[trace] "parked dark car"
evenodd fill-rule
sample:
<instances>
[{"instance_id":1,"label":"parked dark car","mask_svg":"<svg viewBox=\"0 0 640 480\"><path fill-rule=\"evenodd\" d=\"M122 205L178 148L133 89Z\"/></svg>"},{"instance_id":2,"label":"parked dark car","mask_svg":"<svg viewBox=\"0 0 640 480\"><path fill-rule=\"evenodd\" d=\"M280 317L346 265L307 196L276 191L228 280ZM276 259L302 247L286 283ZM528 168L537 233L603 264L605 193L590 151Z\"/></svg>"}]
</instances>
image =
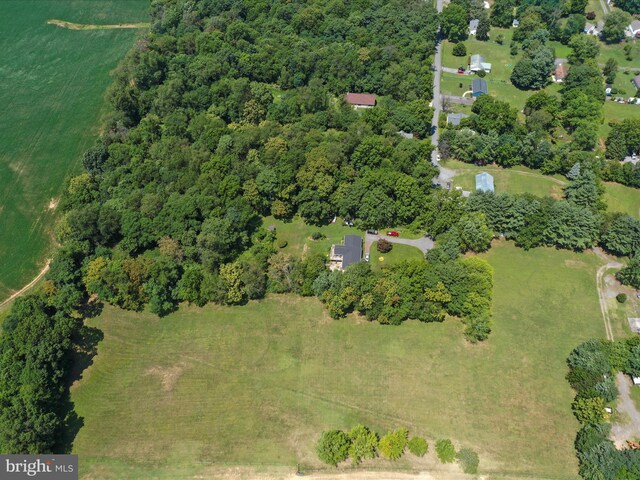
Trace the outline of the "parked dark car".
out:
<instances>
[{"instance_id":1,"label":"parked dark car","mask_svg":"<svg viewBox=\"0 0 640 480\"><path fill-rule=\"evenodd\" d=\"M376 235L378 234L378 231L376 230L371 230L371 229L366 231L367 234Z\"/></svg>"}]
</instances>

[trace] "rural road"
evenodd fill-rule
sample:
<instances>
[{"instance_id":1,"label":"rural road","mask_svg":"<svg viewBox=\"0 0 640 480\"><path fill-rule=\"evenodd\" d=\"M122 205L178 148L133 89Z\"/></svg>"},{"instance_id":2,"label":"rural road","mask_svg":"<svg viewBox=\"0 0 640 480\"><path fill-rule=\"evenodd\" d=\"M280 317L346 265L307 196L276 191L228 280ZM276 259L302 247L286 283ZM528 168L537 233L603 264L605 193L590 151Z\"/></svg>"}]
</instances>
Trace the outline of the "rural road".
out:
<instances>
[{"instance_id":1,"label":"rural road","mask_svg":"<svg viewBox=\"0 0 640 480\"><path fill-rule=\"evenodd\" d=\"M619 394L616 410L629 418L625 424L616 423L612 425L611 433L612 439L618 448L626 447L626 441L640 436L640 415L630 395L631 382L627 375L619 372L616 377L616 384ZM611 290L607 284L605 275L608 270L616 268L622 268L624 265L616 261L608 261L609 259L600 248L595 248L594 252L601 257L609 262L599 268L596 274L596 280L601 311L602 312L606 335L607 339L613 341L614 337L611 325L611 319L608 307L608 300L615 296L616 292Z\"/></svg>"},{"instance_id":2,"label":"rural road","mask_svg":"<svg viewBox=\"0 0 640 480\"><path fill-rule=\"evenodd\" d=\"M434 64L435 68L433 80L433 99L432 103L434 110L432 125L433 131L431 139L431 143L435 147L432 153L432 163L436 166L438 166L438 143L439 135L438 126L441 109L441 95L440 90L442 59L442 36L439 28L436 39L436 50L434 60ZM441 13L443 8L443 0L436 0L436 6L438 13Z\"/></svg>"},{"instance_id":3,"label":"rural road","mask_svg":"<svg viewBox=\"0 0 640 480\"><path fill-rule=\"evenodd\" d=\"M376 241L383 239L387 240L391 243L407 245L415 247L419 249L424 253L434 248L434 241L426 237L422 237L418 239L408 239L383 235L375 235L366 233L365 238L365 253L369 253L372 244Z\"/></svg>"}]
</instances>

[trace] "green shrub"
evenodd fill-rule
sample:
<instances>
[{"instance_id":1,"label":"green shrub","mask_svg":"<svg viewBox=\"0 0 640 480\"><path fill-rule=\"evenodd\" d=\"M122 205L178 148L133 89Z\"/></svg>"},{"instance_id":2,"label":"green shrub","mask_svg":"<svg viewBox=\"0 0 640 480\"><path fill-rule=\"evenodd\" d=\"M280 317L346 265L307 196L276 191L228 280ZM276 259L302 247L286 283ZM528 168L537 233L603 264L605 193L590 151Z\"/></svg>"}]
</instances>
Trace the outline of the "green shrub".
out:
<instances>
[{"instance_id":1,"label":"green shrub","mask_svg":"<svg viewBox=\"0 0 640 480\"><path fill-rule=\"evenodd\" d=\"M454 56L462 57L466 55L467 51L466 47L464 43L461 42L454 45L453 50L452 52Z\"/></svg>"},{"instance_id":2,"label":"green shrub","mask_svg":"<svg viewBox=\"0 0 640 480\"><path fill-rule=\"evenodd\" d=\"M379 440L379 448L381 455L388 459L393 460L399 459L403 454L408 442L408 430L405 428L400 428L392 432L388 433Z\"/></svg>"},{"instance_id":3,"label":"green shrub","mask_svg":"<svg viewBox=\"0 0 640 480\"><path fill-rule=\"evenodd\" d=\"M592 398L576 398L573 403L572 407L574 414L580 423L585 424L590 424L601 423L604 419L605 400L601 397L594 397Z\"/></svg>"},{"instance_id":4,"label":"green shrub","mask_svg":"<svg viewBox=\"0 0 640 480\"><path fill-rule=\"evenodd\" d=\"M408 444L408 448L411 453L419 457L423 456L427 453L428 449L428 445L425 439L421 437L414 437L409 440Z\"/></svg>"},{"instance_id":5,"label":"green shrub","mask_svg":"<svg viewBox=\"0 0 640 480\"><path fill-rule=\"evenodd\" d=\"M277 243L278 248L284 248L288 245L288 241L283 239L279 239Z\"/></svg>"},{"instance_id":6,"label":"green shrub","mask_svg":"<svg viewBox=\"0 0 640 480\"><path fill-rule=\"evenodd\" d=\"M620 304L625 303L627 299L627 295L623 293L620 293L616 295L616 299Z\"/></svg>"},{"instance_id":7,"label":"green shrub","mask_svg":"<svg viewBox=\"0 0 640 480\"><path fill-rule=\"evenodd\" d=\"M458 461L464 473L469 474L476 474L478 470L479 462L479 457L477 453L470 449L465 448L460 450L456 455Z\"/></svg>"},{"instance_id":8,"label":"green shrub","mask_svg":"<svg viewBox=\"0 0 640 480\"><path fill-rule=\"evenodd\" d=\"M387 240L385 239L380 239L377 243L377 248L378 252L382 253L386 253L390 252L393 248L393 244Z\"/></svg>"},{"instance_id":9,"label":"green shrub","mask_svg":"<svg viewBox=\"0 0 640 480\"><path fill-rule=\"evenodd\" d=\"M456 452L452 442L448 439L441 439L436 442L435 450L438 457L442 463L453 463L456 458Z\"/></svg>"},{"instance_id":10,"label":"green shrub","mask_svg":"<svg viewBox=\"0 0 640 480\"><path fill-rule=\"evenodd\" d=\"M349 449L349 455L351 458L354 465L358 465L362 459L371 459L377 457L378 437L376 433L370 431L365 425L357 425L350 431L348 435L351 443Z\"/></svg>"},{"instance_id":11,"label":"green shrub","mask_svg":"<svg viewBox=\"0 0 640 480\"><path fill-rule=\"evenodd\" d=\"M312 233L311 238L314 240L319 240L327 237L322 233L323 232L317 231Z\"/></svg>"},{"instance_id":12,"label":"green shrub","mask_svg":"<svg viewBox=\"0 0 640 480\"><path fill-rule=\"evenodd\" d=\"M321 437L316 447L316 451L320 460L327 464L335 466L348 458L350 445L350 441L347 435L340 430L331 430L322 433Z\"/></svg>"},{"instance_id":13,"label":"green shrub","mask_svg":"<svg viewBox=\"0 0 640 480\"><path fill-rule=\"evenodd\" d=\"M486 72L483 70L478 70L476 73L477 76L481 78L484 78L486 76Z\"/></svg>"},{"instance_id":14,"label":"green shrub","mask_svg":"<svg viewBox=\"0 0 640 480\"><path fill-rule=\"evenodd\" d=\"M504 42L504 35L502 34L498 34L495 40L497 44L502 45Z\"/></svg>"}]
</instances>

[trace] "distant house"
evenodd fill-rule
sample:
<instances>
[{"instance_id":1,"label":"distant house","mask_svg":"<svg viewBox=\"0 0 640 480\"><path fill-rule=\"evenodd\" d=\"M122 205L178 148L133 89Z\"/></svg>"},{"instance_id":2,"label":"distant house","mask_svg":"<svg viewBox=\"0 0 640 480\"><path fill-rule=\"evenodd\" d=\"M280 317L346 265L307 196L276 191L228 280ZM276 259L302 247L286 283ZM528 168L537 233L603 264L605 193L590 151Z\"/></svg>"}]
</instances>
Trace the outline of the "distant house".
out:
<instances>
[{"instance_id":1,"label":"distant house","mask_svg":"<svg viewBox=\"0 0 640 480\"><path fill-rule=\"evenodd\" d=\"M351 105L356 109L361 108L373 108L376 104L376 95L370 94L348 93L345 96L346 102Z\"/></svg>"},{"instance_id":2,"label":"distant house","mask_svg":"<svg viewBox=\"0 0 640 480\"><path fill-rule=\"evenodd\" d=\"M519 21L518 19L514 19L512 23L512 27L514 28L518 28L519 26Z\"/></svg>"},{"instance_id":3,"label":"distant house","mask_svg":"<svg viewBox=\"0 0 640 480\"><path fill-rule=\"evenodd\" d=\"M595 25L591 23L587 22L585 25L583 32L588 35L597 35L598 33Z\"/></svg>"},{"instance_id":4,"label":"distant house","mask_svg":"<svg viewBox=\"0 0 640 480\"><path fill-rule=\"evenodd\" d=\"M406 139L410 140L414 139L414 135L411 133L406 132L402 130L398 132L397 133L397 134Z\"/></svg>"},{"instance_id":5,"label":"distant house","mask_svg":"<svg viewBox=\"0 0 640 480\"><path fill-rule=\"evenodd\" d=\"M359 262L362 258L362 237L358 235L345 235L342 245L333 245L330 254L330 269L335 270L337 269L344 270L350 265Z\"/></svg>"},{"instance_id":6,"label":"distant house","mask_svg":"<svg viewBox=\"0 0 640 480\"><path fill-rule=\"evenodd\" d=\"M479 19L474 19L469 22L469 35L476 35L477 30L479 25Z\"/></svg>"},{"instance_id":7,"label":"distant house","mask_svg":"<svg viewBox=\"0 0 640 480\"><path fill-rule=\"evenodd\" d=\"M640 90L640 74L639 74L631 80L632 84L634 85L636 89Z\"/></svg>"},{"instance_id":8,"label":"distant house","mask_svg":"<svg viewBox=\"0 0 640 480\"><path fill-rule=\"evenodd\" d=\"M554 82L559 83L563 83L567 76L568 72L566 65L562 64L556 66L553 77Z\"/></svg>"},{"instance_id":9,"label":"distant house","mask_svg":"<svg viewBox=\"0 0 640 480\"><path fill-rule=\"evenodd\" d=\"M447 115L447 124L449 125L456 126L460 125L460 121L464 118L468 118L468 115L461 113L451 113Z\"/></svg>"},{"instance_id":10,"label":"distant house","mask_svg":"<svg viewBox=\"0 0 640 480\"><path fill-rule=\"evenodd\" d=\"M494 179L489 173L483 172L476 176L476 191L490 192L494 192Z\"/></svg>"},{"instance_id":11,"label":"distant house","mask_svg":"<svg viewBox=\"0 0 640 480\"><path fill-rule=\"evenodd\" d=\"M627 31L628 31L627 35L633 37L640 37L640 20L635 20L631 22L632 23L628 26Z\"/></svg>"},{"instance_id":12,"label":"distant house","mask_svg":"<svg viewBox=\"0 0 640 480\"><path fill-rule=\"evenodd\" d=\"M481 54L470 55L469 62L469 71L473 72L482 71L489 73L491 72L491 63L486 62L485 58Z\"/></svg>"},{"instance_id":13,"label":"distant house","mask_svg":"<svg viewBox=\"0 0 640 480\"><path fill-rule=\"evenodd\" d=\"M488 94L488 89L487 82L481 78L477 78L472 80L472 96L477 97L483 95Z\"/></svg>"}]
</instances>

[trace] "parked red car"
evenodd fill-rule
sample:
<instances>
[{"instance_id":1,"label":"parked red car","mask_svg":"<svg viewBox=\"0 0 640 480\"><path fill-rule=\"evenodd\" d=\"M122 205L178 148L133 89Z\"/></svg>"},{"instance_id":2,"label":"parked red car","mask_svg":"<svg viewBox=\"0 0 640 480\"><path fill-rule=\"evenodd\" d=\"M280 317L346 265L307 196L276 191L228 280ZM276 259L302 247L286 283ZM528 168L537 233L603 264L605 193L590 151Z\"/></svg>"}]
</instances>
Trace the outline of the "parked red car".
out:
<instances>
[{"instance_id":1,"label":"parked red car","mask_svg":"<svg viewBox=\"0 0 640 480\"><path fill-rule=\"evenodd\" d=\"M388 231L387 234L389 236L395 237L399 237L399 232L395 231Z\"/></svg>"},{"instance_id":2,"label":"parked red car","mask_svg":"<svg viewBox=\"0 0 640 480\"><path fill-rule=\"evenodd\" d=\"M466 70L465 69L464 67L459 67L457 72L459 73L457 74L464 74Z\"/></svg>"}]
</instances>

